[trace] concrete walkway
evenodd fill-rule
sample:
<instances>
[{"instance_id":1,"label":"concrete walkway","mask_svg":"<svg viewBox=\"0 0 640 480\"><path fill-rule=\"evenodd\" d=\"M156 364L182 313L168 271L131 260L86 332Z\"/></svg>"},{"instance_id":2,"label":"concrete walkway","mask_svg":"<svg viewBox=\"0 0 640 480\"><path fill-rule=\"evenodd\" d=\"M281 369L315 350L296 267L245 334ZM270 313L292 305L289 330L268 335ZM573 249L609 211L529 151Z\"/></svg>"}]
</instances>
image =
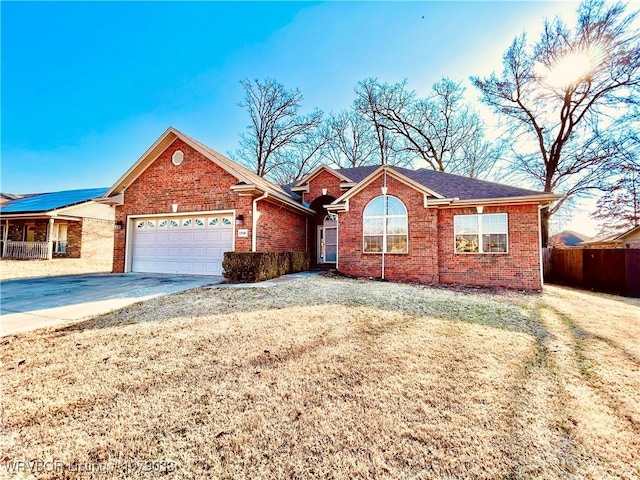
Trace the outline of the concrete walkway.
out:
<instances>
[{"instance_id":1,"label":"concrete walkway","mask_svg":"<svg viewBox=\"0 0 640 480\"><path fill-rule=\"evenodd\" d=\"M222 282L224 278L220 276L196 276L130 273L128 274L93 274L47 277L4 281L0 282L0 336L23 332L45 327L57 326L106 313L139 302L145 301L155 297Z\"/></svg>"}]
</instances>

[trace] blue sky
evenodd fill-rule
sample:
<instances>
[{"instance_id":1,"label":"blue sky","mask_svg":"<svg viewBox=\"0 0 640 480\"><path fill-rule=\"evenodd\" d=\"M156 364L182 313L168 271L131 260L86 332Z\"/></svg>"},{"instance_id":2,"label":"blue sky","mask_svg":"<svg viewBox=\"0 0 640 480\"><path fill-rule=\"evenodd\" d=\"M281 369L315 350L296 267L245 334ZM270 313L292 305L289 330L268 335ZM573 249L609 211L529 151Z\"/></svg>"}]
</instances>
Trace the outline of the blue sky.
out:
<instances>
[{"instance_id":1,"label":"blue sky","mask_svg":"<svg viewBox=\"0 0 640 480\"><path fill-rule=\"evenodd\" d=\"M514 37L525 31L536 37L544 18L557 15L572 16L576 2L475 2L336 2L324 3L264 2L102 2L1 2L1 155L1 191L17 193L111 186L170 124L224 154L235 149L249 118L237 104L242 98L240 79L274 77L287 87L302 90L306 110L338 111L351 105L355 82L371 76L386 81L408 80L411 87L424 93L443 76L468 82L469 75L485 75L500 67L502 54ZM470 99L477 93L469 88Z\"/></svg>"}]
</instances>

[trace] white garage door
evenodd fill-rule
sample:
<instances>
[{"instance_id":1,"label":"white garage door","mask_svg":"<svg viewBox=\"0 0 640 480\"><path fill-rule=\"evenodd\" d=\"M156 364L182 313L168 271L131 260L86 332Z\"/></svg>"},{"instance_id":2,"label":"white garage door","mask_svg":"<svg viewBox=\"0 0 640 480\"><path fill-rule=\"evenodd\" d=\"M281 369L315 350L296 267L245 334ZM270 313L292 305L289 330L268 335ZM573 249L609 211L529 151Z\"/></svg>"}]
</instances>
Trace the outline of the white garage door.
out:
<instances>
[{"instance_id":1,"label":"white garage door","mask_svg":"<svg viewBox=\"0 0 640 480\"><path fill-rule=\"evenodd\" d=\"M228 215L196 215L161 218L136 218L133 223L132 272L189 274L198 275L221 275L223 255L225 251L233 251L233 216Z\"/></svg>"}]
</instances>

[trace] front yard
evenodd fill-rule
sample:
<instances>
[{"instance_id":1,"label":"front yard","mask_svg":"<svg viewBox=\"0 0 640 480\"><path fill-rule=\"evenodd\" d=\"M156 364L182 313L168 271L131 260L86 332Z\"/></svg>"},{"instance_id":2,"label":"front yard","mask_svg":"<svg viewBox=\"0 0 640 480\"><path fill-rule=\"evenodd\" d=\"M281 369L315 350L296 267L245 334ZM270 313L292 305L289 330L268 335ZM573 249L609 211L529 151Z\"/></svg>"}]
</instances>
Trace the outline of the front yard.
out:
<instances>
[{"instance_id":1,"label":"front yard","mask_svg":"<svg viewBox=\"0 0 640 480\"><path fill-rule=\"evenodd\" d=\"M22 278L93 273L109 273L112 269L112 260L110 257L105 259L83 258L72 259L64 258L56 258L49 260L18 260L4 259L0 260L0 280L6 280Z\"/></svg>"},{"instance_id":2,"label":"front yard","mask_svg":"<svg viewBox=\"0 0 640 480\"><path fill-rule=\"evenodd\" d=\"M304 279L267 289L207 288L156 299L75 326L2 338L2 472L28 460L55 462L41 465L37 478L75 477L69 470L92 469L96 478L270 478L640 478L640 301L547 287L544 295L443 289L324 276Z\"/></svg>"}]
</instances>

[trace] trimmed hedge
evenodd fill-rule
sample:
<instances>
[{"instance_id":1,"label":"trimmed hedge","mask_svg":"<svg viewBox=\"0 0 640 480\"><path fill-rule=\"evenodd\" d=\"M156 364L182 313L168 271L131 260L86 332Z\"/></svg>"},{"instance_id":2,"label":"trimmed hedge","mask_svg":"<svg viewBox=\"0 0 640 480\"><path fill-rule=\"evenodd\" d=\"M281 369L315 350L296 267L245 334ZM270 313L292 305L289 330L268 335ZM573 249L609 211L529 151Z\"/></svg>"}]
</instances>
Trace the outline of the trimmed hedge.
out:
<instances>
[{"instance_id":1,"label":"trimmed hedge","mask_svg":"<svg viewBox=\"0 0 640 480\"><path fill-rule=\"evenodd\" d=\"M310 265L310 255L306 252L293 251L280 253L276 252L225 252L222 265L224 277L230 281L236 283L250 283L262 281L278 277L288 273L294 273L308 270Z\"/></svg>"}]
</instances>

